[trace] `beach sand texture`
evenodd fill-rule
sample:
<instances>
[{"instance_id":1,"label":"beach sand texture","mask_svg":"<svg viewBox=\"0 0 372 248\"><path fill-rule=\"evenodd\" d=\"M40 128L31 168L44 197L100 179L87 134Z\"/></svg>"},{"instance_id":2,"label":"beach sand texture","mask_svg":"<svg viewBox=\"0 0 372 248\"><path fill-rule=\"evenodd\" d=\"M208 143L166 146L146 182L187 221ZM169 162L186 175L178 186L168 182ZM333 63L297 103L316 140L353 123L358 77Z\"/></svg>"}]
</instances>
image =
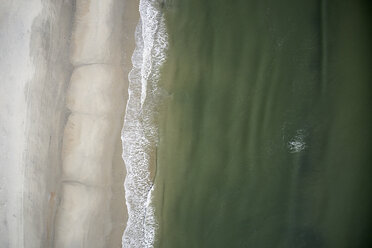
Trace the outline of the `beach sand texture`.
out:
<instances>
[{"instance_id":1,"label":"beach sand texture","mask_svg":"<svg viewBox=\"0 0 372 248\"><path fill-rule=\"evenodd\" d=\"M2 128L1 145L3 151L1 156L0 215L1 220L0 247L121 247L121 239L127 217L123 185L125 174L125 167L121 157L122 147L120 136L127 97L128 73L132 66L130 61L134 48L134 29L138 21L138 1L89 1L85 0L69 1L41 1L33 0L26 3L19 1L4 1L0 12L1 28L1 70L2 82L0 115Z\"/></svg>"}]
</instances>

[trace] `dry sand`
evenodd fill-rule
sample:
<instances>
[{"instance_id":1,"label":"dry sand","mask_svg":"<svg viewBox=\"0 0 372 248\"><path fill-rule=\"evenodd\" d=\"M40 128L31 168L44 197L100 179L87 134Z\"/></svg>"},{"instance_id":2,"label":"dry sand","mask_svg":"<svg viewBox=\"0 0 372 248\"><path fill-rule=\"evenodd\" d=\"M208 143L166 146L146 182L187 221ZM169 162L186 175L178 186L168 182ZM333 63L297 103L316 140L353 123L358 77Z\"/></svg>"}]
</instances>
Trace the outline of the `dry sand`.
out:
<instances>
[{"instance_id":1,"label":"dry sand","mask_svg":"<svg viewBox=\"0 0 372 248\"><path fill-rule=\"evenodd\" d=\"M75 1L46 1L32 0L25 2L5 0L0 11L0 42L1 50L0 69L2 81L0 95L0 147L1 151L0 162L0 247L53 247L55 243L59 247L121 247L121 238L127 218L123 185L125 169L121 156L122 148L120 135L127 96L128 79L127 75L131 67L130 57L134 49L134 29L138 21L138 0L113 0L97 3L97 0L76 0L80 8L78 14L85 17L76 19L75 12ZM113 66L119 70L120 78L107 90L91 85L89 77L80 81L78 87L73 89L70 84L72 71L93 64L101 68ZM64 167L65 159L63 150L75 152L79 157ZM89 31L101 25L98 31L108 34L107 38L89 36ZM92 153L90 158L78 155L80 151ZM70 144L64 137L66 133L74 142ZM99 132L108 132L110 137L100 136ZM77 23L85 21L85 25L79 29ZM65 131L66 123L74 132ZM107 92L106 97L99 94L101 90ZM102 156L98 156L94 151L103 151ZM74 116L76 117L74 123L68 120ZM115 8L110 8L109 3L115 4ZM104 26L96 20L105 22ZM104 125L110 128L105 131ZM94 18L102 14L102 18ZM76 127L84 128L79 131ZM96 141L97 137L104 137Z\"/></svg>"}]
</instances>

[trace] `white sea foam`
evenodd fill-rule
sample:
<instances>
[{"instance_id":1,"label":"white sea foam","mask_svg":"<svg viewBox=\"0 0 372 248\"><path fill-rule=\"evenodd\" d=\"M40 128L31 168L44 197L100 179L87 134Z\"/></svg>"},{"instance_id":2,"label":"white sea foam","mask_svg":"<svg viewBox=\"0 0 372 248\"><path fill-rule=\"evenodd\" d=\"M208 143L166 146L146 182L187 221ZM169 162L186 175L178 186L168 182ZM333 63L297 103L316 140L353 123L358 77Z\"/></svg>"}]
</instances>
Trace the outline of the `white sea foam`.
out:
<instances>
[{"instance_id":1,"label":"white sea foam","mask_svg":"<svg viewBox=\"0 0 372 248\"><path fill-rule=\"evenodd\" d=\"M153 182L151 181L149 168L151 160L150 156L156 149L158 137L158 131L155 120L156 120L157 110L161 96L158 85L160 74L160 68L165 61L168 44L164 17L157 2L153 0L141 0L139 8L140 12L140 20L137 26L135 35L136 41L136 48L132 57L133 68L129 75L129 96L122 133L123 151L123 158L126 164L127 174L124 185L126 194L126 200L129 217L122 241L123 247L153 247L155 239L157 224L152 203Z\"/></svg>"},{"instance_id":2,"label":"white sea foam","mask_svg":"<svg viewBox=\"0 0 372 248\"><path fill-rule=\"evenodd\" d=\"M294 138L288 142L288 147L290 151L290 153L297 153L302 151L306 148L305 137L305 131L301 129L299 131L298 129Z\"/></svg>"}]
</instances>

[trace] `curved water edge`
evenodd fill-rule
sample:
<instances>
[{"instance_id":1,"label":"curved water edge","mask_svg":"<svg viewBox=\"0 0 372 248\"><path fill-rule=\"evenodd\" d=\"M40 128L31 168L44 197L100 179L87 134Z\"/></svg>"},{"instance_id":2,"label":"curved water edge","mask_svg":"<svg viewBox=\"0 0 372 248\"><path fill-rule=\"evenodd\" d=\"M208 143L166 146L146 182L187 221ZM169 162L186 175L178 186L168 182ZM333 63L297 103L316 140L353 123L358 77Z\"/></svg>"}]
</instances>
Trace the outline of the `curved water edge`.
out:
<instances>
[{"instance_id":1,"label":"curved water edge","mask_svg":"<svg viewBox=\"0 0 372 248\"><path fill-rule=\"evenodd\" d=\"M132 57L133 68L129 75L129 87L128 91L129 95L124 122L124 126L122 130L123 158L126 166L127 174L124 185L126 196L126 202L128 210L128 222L123 236L122 243L123 247L153 247L157 225L151 200L154 187L151 175L151 168L155 166L154 161L158 137L158 129L156 123L157 110L161 97L160 91L158 85L160 74L160 69L166 58L166 52L168 45L168 39L165 24L164 16L157 1L147 0L141 0L139 5L140 15L140 20L137 26L135 35L136 43L136 47Z\"/></svg>"}]
</instances>

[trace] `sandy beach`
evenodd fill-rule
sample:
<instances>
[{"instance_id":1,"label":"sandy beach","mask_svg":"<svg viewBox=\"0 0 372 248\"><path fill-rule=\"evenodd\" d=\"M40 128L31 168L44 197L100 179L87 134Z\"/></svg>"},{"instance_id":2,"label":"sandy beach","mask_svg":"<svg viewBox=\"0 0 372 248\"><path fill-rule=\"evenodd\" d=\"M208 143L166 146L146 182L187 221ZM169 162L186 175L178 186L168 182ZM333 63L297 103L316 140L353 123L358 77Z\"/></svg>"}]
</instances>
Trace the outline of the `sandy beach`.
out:
<instances>
[{"instance_id":1,"label":"sandy beach","mask_svg":"<svg viewBox=\"0 0 372 248\"><path fill-rule=\"evenodd\" d=\"M7 35L1 37L1 75L3 79L1 95L1 147L7 148L1 154L0 218L1 222L0 247L120 247L127 217L123 184L125 176L125 167L121 156L122 146L120 135L127 100L128 74L132 67L131 58L134 48L134 30L139 18L137 1L105 1L87 0L67 1L40 1L34 0L24 4L19 2L5 1L0 12L2 33ZM23 37L16 37L19 32Z\"/></svg>"}]
</instances>

